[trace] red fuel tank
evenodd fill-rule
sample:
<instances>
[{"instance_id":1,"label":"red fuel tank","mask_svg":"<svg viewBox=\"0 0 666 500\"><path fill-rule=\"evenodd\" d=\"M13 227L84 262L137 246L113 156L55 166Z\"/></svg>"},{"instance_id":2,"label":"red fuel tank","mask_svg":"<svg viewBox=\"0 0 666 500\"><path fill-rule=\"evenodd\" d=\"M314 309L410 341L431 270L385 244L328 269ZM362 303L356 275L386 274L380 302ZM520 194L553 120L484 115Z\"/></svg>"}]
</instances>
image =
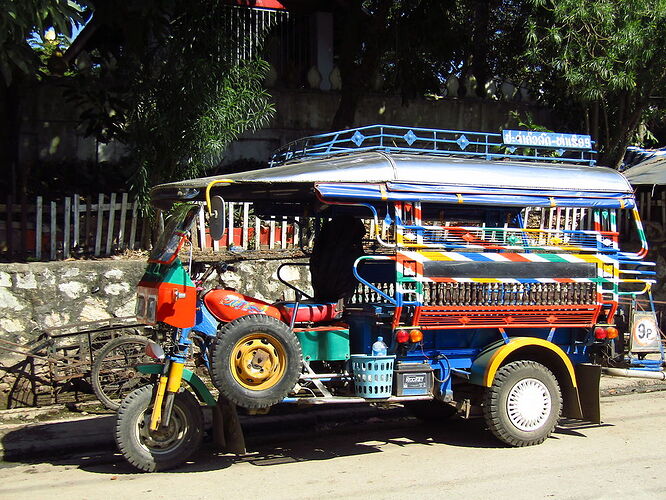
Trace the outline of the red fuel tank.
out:
<instances>
[{"instance_id":1,"label":"red fuel tank","mask_svg":"<svg viewBox=\"0 0 666 500\"><path fill-rule=\"evenodd\" d=\"M281 321L281 315L278 309L274 306L268 303L258 299L244 295L235 291L222 289L215 289L207 293L204 297L204 302L209 311L218 319L224 322L228 322L245 315L252 314L264 314L275 318Z\"/></svg>"}]
</instances>

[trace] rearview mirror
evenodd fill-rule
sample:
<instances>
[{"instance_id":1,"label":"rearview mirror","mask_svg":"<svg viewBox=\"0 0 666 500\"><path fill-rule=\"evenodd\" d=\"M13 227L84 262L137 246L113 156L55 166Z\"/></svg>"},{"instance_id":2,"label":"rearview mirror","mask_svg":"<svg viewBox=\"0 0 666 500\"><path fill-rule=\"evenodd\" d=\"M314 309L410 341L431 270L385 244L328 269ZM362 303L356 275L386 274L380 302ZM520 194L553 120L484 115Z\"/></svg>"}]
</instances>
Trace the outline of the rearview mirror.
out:
<instances>
[{"instance_id":1,"label":"rearview mirror","mask_svg":"<svg viewBox=\"0 0 666 500\"><path fill-rule=\"evenodd\" d=\"M217 195L211 198L210 206L211 212L209 223L210 236L214 240L218 240L222 238L226 228L226 215L224 199L221 196Z\"/></svg>"}]
</instances>

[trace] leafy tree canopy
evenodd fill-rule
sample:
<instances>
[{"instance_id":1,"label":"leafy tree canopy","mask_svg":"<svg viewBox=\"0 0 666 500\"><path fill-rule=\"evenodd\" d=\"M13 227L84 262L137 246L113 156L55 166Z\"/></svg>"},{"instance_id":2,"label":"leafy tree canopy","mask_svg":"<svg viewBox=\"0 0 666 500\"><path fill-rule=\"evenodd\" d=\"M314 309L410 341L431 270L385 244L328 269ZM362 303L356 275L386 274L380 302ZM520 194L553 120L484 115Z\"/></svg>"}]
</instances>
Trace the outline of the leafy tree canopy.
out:
<instances>
[{"instance_id":1,"label":"leafy tree canopy","mask_svg":"<svg viewBox=\"0 0 666 500\"><path fill-rule=\"evenodd\" d=\"M88 2L84 0L76 2L69 0L0 0L0 69L5 86L9 86L17 74L28 76L36 75L41 62L28 42L34 33L44 35L49 28L53 27L57 33L70 37L72 33L73 24L83 24L87 19L90 13L86 9Z\"/></svg>"},{"instance_id":2,"label":"leafy tree canopy","mask_svg":"<svg viewBox=\"0 0 666 500\"><path fill-rule=\"evenodd\" d=\"M664 103L652 98L666 92L666 0L599 0L592 2L583 2L576 0L530 0L534 10L528 21L526 54L530 63L526 68L526 75L533 83L546 91L545 99L562 104L567 98L584 109L590 130L601 142L603 159L608 165L617 166L622 158L628 142L635 138L636 131L647 116L664 111Z\"/></svg>"},{"instance_id":3,"label":"leafy tree canopy","mask_svg":"<svg viewBox=\"0 0 666 500\"><path fill-rule=\"evenodd\" d=\"M552 107L572 131L587 131L597 140L602 163L617 167L629 142L645 140L646 124L663 124L666 90L666 0L598 0L590 3L576 0L339 0L337 14L340 44L340 64L343 86L339 109L332 122L332 129L354 126L356 106L361 95L371 89L376 75L382 75L386 90L399 93L406 99L430 93L441 94L447 76L454 75L461 79L465 95L485 97L487 84L496 77L529 87L540 104Z\"/></svg>"},{"instance_id":4,"label":"leafy tree canopy","mask_svg":"<svg viewBox=\"0 0 666 500\"><path fill-rule=\"evenodd\" d=\"M217 165L226 146L245 130L253 130L266 123L274 111L262 84L268 66L257 57L256 47L260 46L261 33L252 37L239 35L236 28L243 19L244 10L230 7L223 1L196 0L185 2L155 0L134 4L118 1L100 2L95 13L96 33L89 43L90 69L77 77L71 95L80 105L87 132L96 134L102 140L118 139L127 146L137 172L132 181L134 190L146 201L149 188L156 183L202 175ZM256 50L240 50L249 46Z\"/></svg>"}]
</instances>

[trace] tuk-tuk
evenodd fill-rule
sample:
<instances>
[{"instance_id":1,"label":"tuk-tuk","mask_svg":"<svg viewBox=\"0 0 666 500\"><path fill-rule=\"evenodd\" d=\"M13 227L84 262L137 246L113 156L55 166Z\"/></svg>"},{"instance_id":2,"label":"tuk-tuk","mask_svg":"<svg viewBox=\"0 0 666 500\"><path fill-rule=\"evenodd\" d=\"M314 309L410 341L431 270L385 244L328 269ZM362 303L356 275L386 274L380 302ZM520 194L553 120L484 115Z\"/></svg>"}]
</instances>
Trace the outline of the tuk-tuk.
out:
<instances>
[{"instance_id":1,"label":"tuk-tuk","mask_svg":"<svg viewBox=\"0 0 666 500\"><path fill-rule=\"evenodd\" d=\"M649 296L654 264L642 261L648 249L631 187L620 172L596 165L590 136L505 130L502 134L466 132L376 125L300 139L275 152L269 168L160 185L151 190L154 207L173 212L138 287L137 316L142 323L168 325L172 337L165 348L151 343L147 351L158 363L137 367L142 372L155 374L155 383L128 394L117 413L116 441L127 460L142 471L165 470L186 461L197 449L203 436L202 402L222 414L219 405L255 410L278 404L304 405L346 403L403 404L418 416L436 418L482 414L492 434L510 446L536 445L548 438L562 416L600 422L599 383L602 364L660 370L664 359L654 314L637 311L637 296ZM211 236L218 240L225 232L225 202L252 202L255 214L294 221L316 230L308 261L312 287L305 291L288 282L295 300L266 302L232 289L198 287L213 271L222 276L229 266L216 261L196 283L179 258L179 250L202 203L208 215ZM194 372L184 367L195 343L199 348L219 399ZM633 224L639 248L620 248L619 220ZM638 355L642 344L663 356L658 363Z\"/></svg>"}]
</instances>

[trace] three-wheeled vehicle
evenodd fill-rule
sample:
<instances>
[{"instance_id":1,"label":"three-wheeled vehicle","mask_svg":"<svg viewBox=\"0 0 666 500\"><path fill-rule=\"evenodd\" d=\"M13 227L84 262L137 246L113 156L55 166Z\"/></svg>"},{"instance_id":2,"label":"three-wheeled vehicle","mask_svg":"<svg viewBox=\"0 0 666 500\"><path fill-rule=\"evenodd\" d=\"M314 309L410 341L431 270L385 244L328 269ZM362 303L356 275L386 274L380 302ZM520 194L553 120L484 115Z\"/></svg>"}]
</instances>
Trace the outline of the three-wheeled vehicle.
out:
<instances>
[{"instance_id":1,"label":"three-wheeled vehicle","mask_svg":"<svg viewBox=\"0 0 666 500\"><path fill-rule=\"evenodd\" d=\"M636 311L636 296L649 293L654 273L644 258L647 246L630 185L619 172L595 165L590 136L504 130L499 134L393 127L377 125L301 139L276 152L269 168L160 185L152 190L153 205L173 213L138 286L137 317L147 324L163 323L172 329L172 339L165 348L152 343L146 350L158 363L137 367L144 373L155 373L155 383L132 392L123 400L117 416L116 441L127 460L142 471L162 470L182 464L199 446L203 431L201 403L215 407L219 404L202 379L183 366L197 343L214 385L225 404L258 410L277 404L402 403L420 416L483 415L492 434L510 446L541 444L553 431L561 416L599 422L599 381L602 364L661 370L664 355L653 313ZM228 288L198 288L177 254L201 205L205 204L213 239L224 234L225 201L253 202L255 214L293 220L317 229L309 258L311 291L286 283L294 292L294 301L269 303ZM632 253L621 249L617 222L632 223L640 248ZM223 274L228 265L218 262L205 272ZM660 352L661 360L649 360L644 352Z\"/></svg>"}]
</instances>

